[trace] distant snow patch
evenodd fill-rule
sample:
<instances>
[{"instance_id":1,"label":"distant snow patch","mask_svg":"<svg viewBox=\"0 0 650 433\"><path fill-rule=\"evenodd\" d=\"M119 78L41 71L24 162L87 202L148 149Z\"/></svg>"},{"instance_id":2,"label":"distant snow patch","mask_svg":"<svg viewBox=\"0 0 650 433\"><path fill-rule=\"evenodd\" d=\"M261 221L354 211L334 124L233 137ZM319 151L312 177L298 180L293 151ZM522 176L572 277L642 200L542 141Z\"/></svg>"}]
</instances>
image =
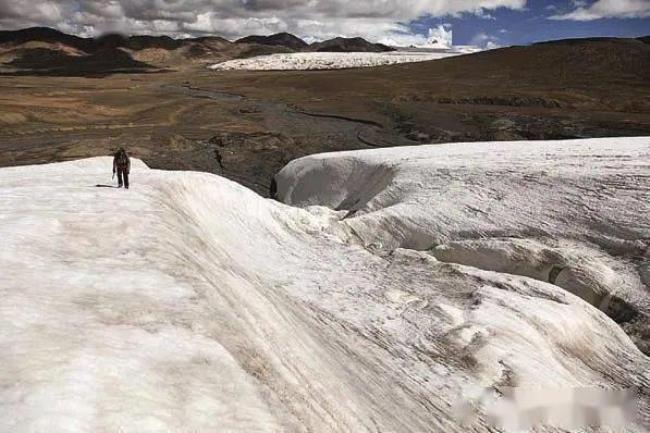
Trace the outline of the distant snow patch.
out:
<instances>
[{"instance_id":1,"label":"distant snow patch","mask_svg":"<svg viewBox=\"0 0 650 433\"><path fill-rule=\"evenodd\" d=\"M395 52L377 53L354 52L350 53L318 52L294 53L282 53L227 61L210 66L209 68L216 71L239 70L259 71L272 70L316 70L339 69L369 67L436 60L464 54L460 51L393 51Z\"/></svg>"}]
</instances>

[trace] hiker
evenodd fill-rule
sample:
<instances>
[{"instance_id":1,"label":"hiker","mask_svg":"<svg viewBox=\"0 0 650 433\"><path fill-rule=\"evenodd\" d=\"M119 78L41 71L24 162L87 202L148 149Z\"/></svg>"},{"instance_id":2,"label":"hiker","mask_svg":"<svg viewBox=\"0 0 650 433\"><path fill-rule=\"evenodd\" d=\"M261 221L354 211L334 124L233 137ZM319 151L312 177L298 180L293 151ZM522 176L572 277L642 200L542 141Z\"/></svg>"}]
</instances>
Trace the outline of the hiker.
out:
<instances>
[{"instance_id":1,"label":"hiker","mask_svg":"<svg viewBox=\"0 0 650 433\"><path fill-rule=\"evenodd\" d=\"M113 176L117 171L118 179L118 187L122 188L123 184L127 190L129 186L130 159L126 151L122 147L114 154L113 167Z\"/></svg>"}]
</instances>

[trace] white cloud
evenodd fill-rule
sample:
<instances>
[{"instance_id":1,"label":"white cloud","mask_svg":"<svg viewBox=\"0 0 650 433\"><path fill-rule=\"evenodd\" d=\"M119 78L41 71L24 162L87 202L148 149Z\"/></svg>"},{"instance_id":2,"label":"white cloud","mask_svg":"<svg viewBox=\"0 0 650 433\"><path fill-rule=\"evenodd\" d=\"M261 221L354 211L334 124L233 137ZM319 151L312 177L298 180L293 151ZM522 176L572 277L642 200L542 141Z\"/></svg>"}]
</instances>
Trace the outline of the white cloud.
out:
<instances>
[{"instance_id":1,"label":"white cloud","mask_svg":"<svg viewBox=\"0 0 650 433\"><path fill-rule=\"evenodd\" d=\"M589 5L584 1L579 0L572 3L575 9L570 12L563 14L555 14L548 19L557 20L589 21L606 18L643 18L650 17L650 0L598 0Z\"/></svg>"},{"instance_id":2,"label":"white cloud","mask_svg":"<svg viewBox=\"0 0 650 433\"><path fill-rule=\"evenodd\" d=\"M470 45L484 49L494 49L499 48L502 46L500 42L498 37L487 34L483 32L479 32L470 40Z\"/></svg>"},{"instance_id":3,"label":"white cloud","mask_svg":"<svg viewBox=\"0 0 650 433\"><path fill-rule=\"evenodd\" d=\"M449 24L444 24L434 28L430 28L428 31L429 43L432 44L435 42L439 45L447 47L451 47L453 44L453 35L452 26Z\"/></svg>"},{"instance_id":4,"label":"white cloud","mask_svg":"<svg viewBox=\"0 0 650 433\"><path fill-rule=\"evenodd\" d=\"M435 27L429 28L426 35L410 33L407 27L397 28L386 36L378 36L376 40L387 45L405 47L411 46L431 48L450 48L453 44L453 30L450 24L445 23Z\"/></svg>"},{"instance_id":5,"label":"white cloud","mask_svg":"<svg viewBox=\"0 0 650 433\"><path fill-rule=\"evenodd\" d=\"M11 29L37 25L55 27L67 32L89 35L111 32L182 35L210 33L235 38L250 34L268 34L284 30L309 39L323 39L335 36L362 36L374 41L393 42L402 45L418 45L426 43L429 36L445 42L451 42L451 31L441 32L437 26L430 35L414 33L407 23L425 16L440 17L467 14L490 17L490 12L500 8L524 10L527 0L277 0L36 0L26 1L0 0L0 28Z\"/></svg>"}]
</instances>

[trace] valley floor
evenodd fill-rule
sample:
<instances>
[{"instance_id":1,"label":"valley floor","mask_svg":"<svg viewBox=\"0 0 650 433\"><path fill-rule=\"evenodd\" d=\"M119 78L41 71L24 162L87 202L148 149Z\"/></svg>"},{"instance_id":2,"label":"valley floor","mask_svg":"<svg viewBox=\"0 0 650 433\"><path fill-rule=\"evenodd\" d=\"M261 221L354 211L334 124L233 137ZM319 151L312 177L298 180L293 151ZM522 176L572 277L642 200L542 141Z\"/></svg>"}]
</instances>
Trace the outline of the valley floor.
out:
<instances>
[{"instance_id":1,"label":"valley floor","mask_svg":"<svg viewBox=\"0 0 650 433\"><path fill-rule=\"evenodd\" d=\"M646 136L650 134L649 45L637 40L564 42L503 49L436 60L368 68L308 71L215 71L198 64L173 62L157 73L74 76L48 76L42 71L31 76L0 75L0 166L27 165L109 155L122 145L153 168L169 170L197 170L230 178L265 196L269 194L273 176L291 160L315 153L436 143L516 140L539 140L620 136ZM264 59L313 57L374 58L372 54L300 53ZM231 56L215 56L209 64ZM442 56L450 53L427 53L423 55Z\"/></svg>"}]
</instances>

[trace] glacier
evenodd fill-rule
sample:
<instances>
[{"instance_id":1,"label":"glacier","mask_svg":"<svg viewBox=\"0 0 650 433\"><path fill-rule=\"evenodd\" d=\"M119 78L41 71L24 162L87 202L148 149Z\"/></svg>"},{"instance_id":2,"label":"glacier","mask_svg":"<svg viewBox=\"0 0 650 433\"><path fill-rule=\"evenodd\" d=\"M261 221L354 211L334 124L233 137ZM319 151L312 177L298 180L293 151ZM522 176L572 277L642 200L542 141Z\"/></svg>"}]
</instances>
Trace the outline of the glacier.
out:
<instances>
[{"instance_id":1,"label":"glacier","mask_svg":"<svg viewBox=\"0 0 650 433\"><path fill-rule=\"evenodd\" d=\"M419 51L398 51L378 53L366 52L316 52L278 53L242 59L229 60L209 66L209 69L217 71L243 70L252 71L310 70L318 70L341 69L370 67L437 60L469 53L463 49L457 50Z\"/></svg>"},{"instance_id":2,"label":"glacier","mask_svg":"<svg viewBox=\"0 0 650 433\"><path fill-rule=\"evenodd\" d=\"M459 144L321 154L292 161L277 177L279 201L264 199L239 184L208 173L157 171L134 159L131 190L96 187L107 181L112 159L100 158L0 170L0 432L135 432L357 432L490 431L494 429L480 402L485 392L497 394L505 387L639 389L638 418L627 424L627 431L647 431L650 425L650 358L642 353L632 331L623 326L647 313L650 138L575 141ZM636 315L625 323L605 307L615 299Z\"/></svg>"},{"instance_id":3,"label":"glacier","mask_svg":"<svg viewBox=\"0 0 650 433\"><path fill-rule=\"evenodd\" d=\"M558 285L625 322L631 331L639 333L640 344L650 353L650 262L650 141L646 137L617 138L554 141L469 143L396 148L314 155L290 162L277 177L279 198L289 204L300 206L318 204L349 211L341 225L362 245L388 251L398 248L425 250L440 261L457 263L491 271L525 276Z\"/></svg>"}]
</instances>

